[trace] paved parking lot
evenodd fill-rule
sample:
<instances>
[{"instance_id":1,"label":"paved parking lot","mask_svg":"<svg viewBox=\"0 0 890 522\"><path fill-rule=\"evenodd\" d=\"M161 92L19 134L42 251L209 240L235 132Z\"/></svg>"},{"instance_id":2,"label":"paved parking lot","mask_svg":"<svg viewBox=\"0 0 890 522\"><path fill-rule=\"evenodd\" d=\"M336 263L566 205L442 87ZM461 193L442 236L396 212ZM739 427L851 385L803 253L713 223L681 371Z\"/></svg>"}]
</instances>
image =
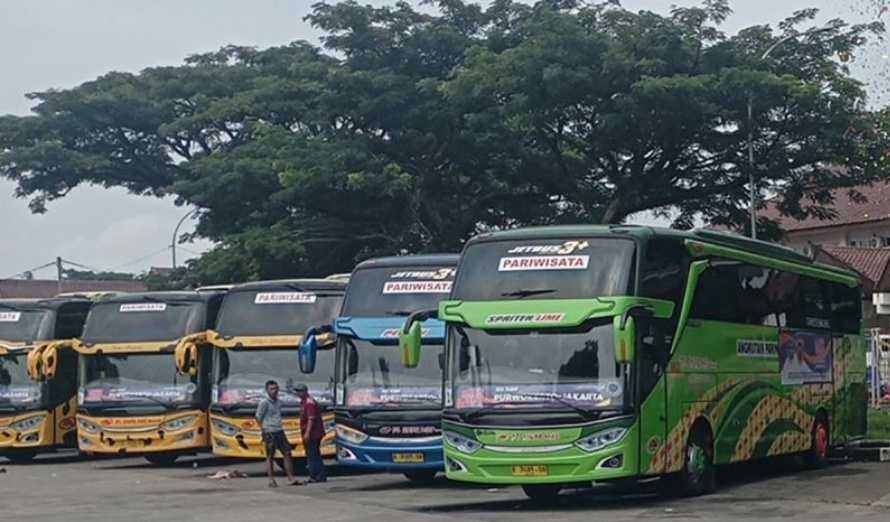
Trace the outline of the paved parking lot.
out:
<instances>
[{"instance_id":1,"label":"paved parking lot","mask_svg":"<svg viewBox=\"0 0 890 522\"><path fill-rule=\"evenodd\" d=\"M0 474L0 519L12 521L64 521L68 522L125 521L199 521L236 522L270 520L394 522L404 520L427 522L459 519L467 521L588 521L687 520L734 521L738 520L885 521L890 517L890 464L842 463L820 472L801 471L783 466L732 468L724 472L719 494L691 500L674 500L647 493L645 487L633 494L625 489L605 488L564 492L557 506L545 508L533 506L518 487L481 487L451 483L443 478L428 486L415 486L399 475L349 473L332 465L329 483L287 487L282 477L279 489L267 489L261 463L225 460L203 457L183 460L172 467L156 468L139 459L81 460L63 455L47 456L30 465L13 465L0 461L7 473ZM207 476L228 468L246 472L249 477L214 481Z\"/></svg>"}]
</instances>

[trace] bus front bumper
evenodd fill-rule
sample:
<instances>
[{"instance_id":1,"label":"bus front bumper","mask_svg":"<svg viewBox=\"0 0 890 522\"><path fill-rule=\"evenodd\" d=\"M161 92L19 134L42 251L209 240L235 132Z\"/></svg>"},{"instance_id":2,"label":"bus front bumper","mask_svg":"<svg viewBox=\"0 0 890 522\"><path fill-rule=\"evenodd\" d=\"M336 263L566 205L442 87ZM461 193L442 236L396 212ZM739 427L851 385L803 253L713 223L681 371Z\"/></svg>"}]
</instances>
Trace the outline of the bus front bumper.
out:
<instances>
[{"instance_id":1,"label":"bus front bumper","mask_svg":"<svg viewBox=\"0 0 890 522\"><path fill-rule=\"evenodd\" d=\"M17 413L13 415L0 415L0 455L9 450L22 449L38 449L44 447L50 447L55 445L55 439L53 431L52 415L47 411L43 410L36 410L32 411Z\"/></svg>"},{"instance_id":2,"label":"bus front bumper","mask_svg":"<svg viewBox=\"0 0 890 522\"><path fill-rule=\"evenodd\" d=\"M136 454L150 453L195 451L204 449L209 445L208 440L207 413L200 410L189 410L163 415L115 417L103 417L77 413L77 443L79 451L93 453Z\"/></svg>"},{"instance_id":3,"label":"bus front bumper","mask_svg":"<svg viewBox=\"0 0 890 522\"><path fill-rule=\"evenodd\" d=\"M336 439L338 465L383 469L393 471L424 470L428 469L443 470L444 466L442 439L438 436L412 441L406 441L405 439L372 437L360 443L350 442L340 437Z\"/></svg>"},{"instance_id":4,"label":"bus front bumper","mask_svg":"<svg viewBox=\"0 0 890 522\"><path fill-rule=\"evenodd\" d=\"M639 471L638 440L635 429L629 429L620 440L588 451L581 446L591 449L577 440L563 440L549 444L541 442L515 443L483 443L466 436L445 431L443 435L446 476L450 479L459 481L496 484L577 484L618 479L637 476Z\"/></svg>"},{"instance_id":5,"label":"bus front bumper","mask_svg":"<svg viewBox=\"0 0 890 522\"><path fill-rule=\"evenodd\" d=\"M265 449L260 430L255 419L251 417L243 417L227 416L214 413L210 417L210 436L213 454L220 456L254 459L265 459ZM285 417L282 423L294 458L305 458L306 452L301 436L299 418ZM323 416L326 428L326 434L321 443L321 457L334 457L336 453L333 428L333 413L328 413Z\"/></svg>"}]
</instances>

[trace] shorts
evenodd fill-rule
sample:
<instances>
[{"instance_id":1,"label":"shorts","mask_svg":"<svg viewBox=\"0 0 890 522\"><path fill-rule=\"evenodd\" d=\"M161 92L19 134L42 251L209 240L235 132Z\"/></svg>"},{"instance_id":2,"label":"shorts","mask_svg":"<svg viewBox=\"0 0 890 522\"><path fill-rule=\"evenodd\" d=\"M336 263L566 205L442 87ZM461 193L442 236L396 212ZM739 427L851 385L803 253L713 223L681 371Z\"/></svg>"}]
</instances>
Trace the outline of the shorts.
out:
<instances>
[{"instance_id":1,"label":"shorts","mask_svg":"<svg viewBox=\"0 0 890 522\"><path fill-rule=\"evenodd\" d=\"M276 431L274 432L263 432L262 437L265 449L265 453L267 457L274 457L276 449L280 452L282 456L289 454L291 449L284 431Z\"/></svg>"}]
</instances>

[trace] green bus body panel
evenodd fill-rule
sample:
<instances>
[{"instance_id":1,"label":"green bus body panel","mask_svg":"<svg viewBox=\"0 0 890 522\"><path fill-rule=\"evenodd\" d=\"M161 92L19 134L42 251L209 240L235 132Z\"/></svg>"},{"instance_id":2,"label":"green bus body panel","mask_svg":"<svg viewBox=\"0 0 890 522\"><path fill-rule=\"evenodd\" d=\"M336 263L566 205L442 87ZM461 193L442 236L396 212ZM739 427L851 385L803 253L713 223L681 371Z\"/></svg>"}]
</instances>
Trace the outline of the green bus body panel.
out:
<instances>
[{"instance_id":1,"label":"green bus body panel","mask_svg":"<svg viewBox=\"0 0 890 522\"><path fill-rule=\"evenodd\" d=\"M565 483L658 475L682 470L689 431L696 422L705 422L713 435L716 463L723 464L809 450L815 417L824 412L830 421L830 442L834 446L865 437L866 424L865 357L864 334L854 335L690 319L689 312L700 274L709 269L708 257L714 256L748 262L857 287L858 278L848 271L817 263L783 247L716 232L661 231L648 227L618 226L559 226L499 232L477 236L470 243L494 240L617 234L634 236L644 242L651 237L672 237L685 244L693 258L687 278L683 302L672 303L637 297L595 297L569 300L545 299L482 302L440 301L439 319L482 329L572 327L591 319L617 317L629 304L651 303L656 318L675 317L677 327L669 344L670 357L660 377L641 402L634 416L570 426L538 426L526 428L488 428L443 420L442 429L481 443L482 448L468 454L444 440L448 479L473 482L508 484ZM785 382L780 366L781 342L815 335L831 356L830 373L814 376L820 382ZM580 439L617 426L629 429L621 440L589 454L574 443ZM623 459L620 467L610 468L603 465L619 454ZM457 462L462 469L453 469L448 460Z\"/></svg>"},{"instance_id":2,"label":"green bus body panel","mask_svg":"<svg viewBox=\"0 0 890 522\"><path fill-rule=\"evenodd\" d=\"M668 301L627 296L591 299L538 300L499 301L495 304L488 302L442 301L439 305L439 320L467 324L470 328L484 329L499 329L547 327L570 327L577 326L590 319L612 317L620 313L631 304L644 303L652 306L656 317L671 317L675 304Z\"/></svg>"},{"instance_id":3,"label":"green bus body panel","mask_svg":"<svg viewBox=\"0 0 890 522\"><path fill-rule=\"evenodd\" d=\"M448 467L447 476L452 480L501 484L536 484L578 482L615 479L637 475L638 424L632 417L617 421L602 422L581 427L576 426L568 427L553 426L522 429L476 428L448 421L443 421L443 432L453 432L484 442L487 446L471 454L464 453L449 444L446 437L443 445L446 458L459 462L466 471L454 471ZM620 426L629 429L620 441L593 452L587 452L573 445L574 441L599 431ZM516 466L546 468L546 475L517 477L513 471ZM600 467L618 454L622 456L620 467L606 468ZM522 439L535 441L519 443Z\"/></svg>"}]
</instances>

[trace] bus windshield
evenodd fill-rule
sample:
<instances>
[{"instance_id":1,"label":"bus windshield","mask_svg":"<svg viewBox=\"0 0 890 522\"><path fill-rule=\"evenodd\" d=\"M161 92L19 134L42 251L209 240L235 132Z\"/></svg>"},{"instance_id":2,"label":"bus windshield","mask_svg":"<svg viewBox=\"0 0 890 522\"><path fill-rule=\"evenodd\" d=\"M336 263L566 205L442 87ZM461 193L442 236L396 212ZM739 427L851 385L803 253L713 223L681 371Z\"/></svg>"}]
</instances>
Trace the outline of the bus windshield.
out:
<instances>
[{"instance_id":1,"label":"bus windshield","mask_svg":"<svg viewBox=\"0 0 890 522\"><path fill-rule=\"evenodd\" d=\"M634 260L635 244L631 239L594 238L566 240L562 238L519 241L497 241L477 243L468 247L463 255L451 299L478 301L529 299L569 299L624 295L630 295Z\"/></svg>"},{"instance_id":2,"label":"bus windshield","mask_svg":"<svg viewBox=\"0 0 890 522\"><path fill-rule=\"evenodd\" d=\"M447 298L450 292L455 274L455 267L389 267L369 268L358 270L351 278L344 303L342 315L346 317L371 317L387 315L406 315L411 312L422 309L436 308L440 300Z\"/></svg>"},{"instance_id":3,"label":"bus windshield","mask_svg":"<svg viewBox=\"0 0 890 522\"><path fill-rule=\"evenodd\" d=\"M90 312L83 330L83 341L88 344L105 343L171 341L192 333L203 331L206 326L206 308L201 301L182 301L165 302L103 303L95 303Z\"/></svg>"},{"instance_id":4,"label":"bus windshield","mask_svg":"<svg viewBox=\"0 0 890 522\"><path fill-rule=\"evenodd\" d=\"M249 291L243 290L229 293L224 300L217 324L217 330L220 334L234 336L253 336L296 335L301 334L308 327L320 324L328 324L337 314L343 299L341 293L322 291L317 292L291 291ZM294 367L294 361L290 360L287 364Z\"/></svg>"},{"instance_id":5,"label":"bus windshield","mask_svg":"<svg viewBox=\"0 0 890 522\"><path fill-rule=\"evenodd\" d=\"M0 355L0 410L5 405L21 406L40 405L42 398L42 388L40 384L30 379L27 369L27 352L20 352Z\"/></svg>"},{"instance_id":6,"label":"bus windshield","mask_svg":"<svg viewBox=\"0 0 890 522\"><path fill-rule=\"evenodd\" d=\"M612 319L605 321L591 322L571 330L558 330L552 329L504 332L475 330L455 325L450 327L449 335L450 376L448 380L452 385L450 401L457 408L495 407L520 404L559 408L571 406L587 409L622 407L625 397L621 367L614 361Z\"/></svg>"},{"instance_id":7,"label":"bus windshield","mask_svg":"<svg viewBox=\"0 0 890 522\"><path fill-rule=\"evenodd\" d=\"M0 305L0 341L18 341L31 342L42 337L52 337L52 329L53 313L50 309L32 308L18 308L4 305Z\"/></svg>"},{"instance_id":8,"label":"bus windshield","mask_svg":"<svg viewBox=\"0 0 890 522\"><path fill-rule=\"evenodd\" d=\"M334 349L318 350L315 372L306 376L299 371L296 352L292 349L252 349L217 349L215 356L214 381L216 388L216 404L256 405L265 394L265 384L267 380L274 380L280 385L279 400L285 405L298 405L300 400L293 389L298 383L305 383L313 397L320 403L332 403L333 394Z\"/></svg>"},{"instance_id":9,"label":"bus windshield","mask_svg":"<svg viewBox=\"0 0 890 522\"><path fill-rule=\"evenodd\" d=\"M421 360L416 368L408 369L401 364L398 344L375 344L369 341L359 340L347 337L338 339L338 349L341 355L342 367L339 373L344 390L344 397L338 399L338 403L347 406L367 406L378 405L396 407L402 404L422 404L439 408L441 403L441 382L442 374L439 364L439 358L443 351L443 345L424 345L421 350Z\"/></svg>"},{"instance_id":10,"label":"bus windshield","mask_svg":"<svg viewBox=\"0 0 890 522\"><path fill-rule=\"evenodd\" d=\"M197 388L194 377L179 375L175 366L174 357L170 354L157 353L99 354L80 357L80 382L84 383L83 388L83 403L138 402L189 403L194 401Z\"/></svg>"}]
</instances>

